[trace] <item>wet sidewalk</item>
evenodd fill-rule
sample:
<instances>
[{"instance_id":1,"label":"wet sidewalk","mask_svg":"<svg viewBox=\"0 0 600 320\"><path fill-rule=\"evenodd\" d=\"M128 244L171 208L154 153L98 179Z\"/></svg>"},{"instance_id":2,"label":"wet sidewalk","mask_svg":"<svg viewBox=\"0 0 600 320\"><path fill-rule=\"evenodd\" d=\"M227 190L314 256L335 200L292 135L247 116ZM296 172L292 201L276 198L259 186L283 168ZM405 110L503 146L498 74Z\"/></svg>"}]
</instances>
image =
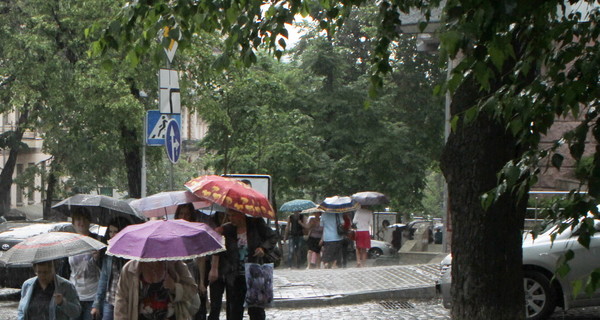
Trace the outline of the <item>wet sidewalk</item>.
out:
<instances>
[{"instance_id":1,"label":"wet sidewalk","mask_svg":"<svg viewBox=\"0 0 600 320\"><path fill-rule=\"evenodd\" d=\"M414 299L431 299L436 297L435 286L435 281L439 276L439 264L424 264L422 265L403 265L357 268L295 270L285 269L276 269L274 273L274 297L273 308L295 308L362 303L373 300Z\"/></svg>"}]
</instances>

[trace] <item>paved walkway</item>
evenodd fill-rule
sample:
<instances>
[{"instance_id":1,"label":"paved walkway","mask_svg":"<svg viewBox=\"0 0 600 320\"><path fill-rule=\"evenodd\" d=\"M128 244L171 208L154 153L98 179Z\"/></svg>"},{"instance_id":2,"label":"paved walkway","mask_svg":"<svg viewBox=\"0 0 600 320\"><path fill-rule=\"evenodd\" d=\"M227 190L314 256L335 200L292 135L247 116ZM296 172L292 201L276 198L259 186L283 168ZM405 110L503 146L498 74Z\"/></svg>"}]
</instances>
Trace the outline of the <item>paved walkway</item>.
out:
<instances>
[{"instance_id":1,"label":"paved walkway","mask_svg":"<svg viewBox=\"0 0 600 320\"><path fill-rule=\"evenodd\" d=\"M352 304L378 299L400 299L404 298L419 299L431 299L435 297L435 282L439 274L439 266L435 264L427 265L404 265L361 268L329 269L293 270L285 269L276 269L274 275L274 307L285 308L313 307L317 305L329 305Z\"/></svg>"},{"instance_id":2,"label":"paved walkway","mask_svg":"<svg viewBox=\"0 0 600 320\"><path fill-rule=\"evenodd\" d=\"M361 268L296 270L275 269L274 288L275 299L272 308L266 309L268 320L361 320L365 319L382 320L450 320L449 310L443 308L439 299L435 297L434 284L438 274L438 264L404 265ZM17 308L19 296L19 289L0 289L0 320L13 320L17 318ZM569 310L564 313L558 308L550 319L563 320L583 320L600 319L600 307ZM225 320L225 312L223 311L220 318ZM246 313L244 320L249 319Z\"/></svg>"}]
</instances>

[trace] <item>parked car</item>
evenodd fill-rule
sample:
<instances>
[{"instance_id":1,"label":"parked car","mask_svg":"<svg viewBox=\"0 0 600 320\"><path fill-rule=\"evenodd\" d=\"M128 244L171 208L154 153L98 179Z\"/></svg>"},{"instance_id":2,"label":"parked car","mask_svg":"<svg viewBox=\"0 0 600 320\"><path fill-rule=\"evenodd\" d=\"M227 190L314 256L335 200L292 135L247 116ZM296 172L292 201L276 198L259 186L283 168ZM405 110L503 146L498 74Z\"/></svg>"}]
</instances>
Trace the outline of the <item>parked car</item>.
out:
<instances>
[{"instance_id":1,"label":"parked car","mask_svg":"<svg viewBox=\"0 0 600 320\"><path fill-rule=\"evenodd\" d=\"M577 228L573 230L568 229L557 235L553 243L551 239L551 233L556 229L550 229L534 239L529 235L525 237L523 244L523 258L524 284L527 319L531 320L544 319L554 312L555 306L559 306L566 310L577 307L600 306L600 289L591 295L581 292L576 296L573 295L573 281L582 280L600 265L600 220L595 220L594 226L597 232L590 238L589 250L582 246L577 240L578 235ZM441 263L441 275L436 286L442 297L444 307L451 308L450 288L451 284L451 266L452 258L449 254ZM573 250L576 256L568 263L571 269L565 277L554 277L558 259L569 250Z\"/></svg>"},{"instance_id":2,"label":"parked car","mask_svg":"<svg viewBox=\"0 0 600 320\"><path fill-rule=\"evenodd\" d=\"M28 221L9 221L0 224L0 258L3 253L22 241L30 237L44 233L51 232L76 232L70 222L56 222L38 221L34 222ZM34 276L33 271L31 267L10 267L2 266L0 269L0 287L16 288L20 288L24 281ZM97 234L104 235L106 228L93 224L89 227L91 232Z\"/></svg>"},{"instance_id":3,"label":"parked car","mask_svg":"<svg viewBox=\"0 0 600 320\"><path fill-rule=\"evenodd\" d=\"M373 240L372 238L371 243L371 247L368 251L368 254L369 258L373 258L375 259L379 257L384 255L387 256L392 255L396 253L396 250L394 250L391 243L383 241L377 240Z\"/></svg>"}]
</instances>

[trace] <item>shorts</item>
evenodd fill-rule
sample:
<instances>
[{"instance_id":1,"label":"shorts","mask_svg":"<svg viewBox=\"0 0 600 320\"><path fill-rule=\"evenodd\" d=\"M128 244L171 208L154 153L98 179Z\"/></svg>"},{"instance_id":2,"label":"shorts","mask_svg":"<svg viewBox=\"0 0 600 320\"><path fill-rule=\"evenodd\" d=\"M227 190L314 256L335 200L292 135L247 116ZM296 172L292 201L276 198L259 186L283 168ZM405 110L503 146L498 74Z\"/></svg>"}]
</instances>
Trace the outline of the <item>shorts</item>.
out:
<instances>
[{"instance_id":1,"label":"shorts","mask_svg":"<svg viewBox=\"0 0 600 320\"><path fill-rule=\"evenodd\" d=\"M339 241L334 241L324 242L323 249L322 257L321 261L324 263L331 263L335 261L339 261L341 257L342 251L342 242L341 240Z\"/></svg>"},{"instance_id":2,"label":"shorts","mask_svg":"<svg viewBox=\"0 0 600 320\"><path fill-rule=\"evenodd\" d=\"M371 240L369 231L356 231L355 234L356 248L366 249L370 249L371 247Z\"/></svg>"},{"instance_id":3,"label":"shorts","mask_svg":"<svg viewBox=\"0 0 600 320\"><path fill-rule=\"evenodd\" d=\"M321 239L319 238L312 237L308 237L308 239L306 243L307 245L308 250L312 251L316 253L320 253L321 251L321 247L319 244L319 243Z\"/></svg>"}]
</instances>

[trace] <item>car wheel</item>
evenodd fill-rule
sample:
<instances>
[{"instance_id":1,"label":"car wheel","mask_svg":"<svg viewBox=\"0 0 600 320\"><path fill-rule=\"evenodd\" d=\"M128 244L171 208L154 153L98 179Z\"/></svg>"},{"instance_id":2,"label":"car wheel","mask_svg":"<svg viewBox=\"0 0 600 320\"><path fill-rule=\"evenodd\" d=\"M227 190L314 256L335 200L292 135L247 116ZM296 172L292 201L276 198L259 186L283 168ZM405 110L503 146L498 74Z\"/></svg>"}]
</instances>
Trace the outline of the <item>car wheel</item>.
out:
<instances>
[{"instance_id":1,"label":"car wheel","mask_svg":"<svg viewBox=\"0 0 600 320\"><path fill-rule=\"evenodd\" d=\"M368 252L370 258L374 258L375 259L383 255L383 251L379 248L370 248Z\"/></svg>"},{"instance_id":2,"label":"car wheel","mask_svg":"<svg viewBox=\"0 0 600 320\"><path fill-rule=\"evenodd\" d=\"M556 305L556 300L555 293L547 276L537 271L525 271L524 280L525 299L526 309L526 318L530 320L546 319L554 310Z\"/></svg>"}]
</instances>

